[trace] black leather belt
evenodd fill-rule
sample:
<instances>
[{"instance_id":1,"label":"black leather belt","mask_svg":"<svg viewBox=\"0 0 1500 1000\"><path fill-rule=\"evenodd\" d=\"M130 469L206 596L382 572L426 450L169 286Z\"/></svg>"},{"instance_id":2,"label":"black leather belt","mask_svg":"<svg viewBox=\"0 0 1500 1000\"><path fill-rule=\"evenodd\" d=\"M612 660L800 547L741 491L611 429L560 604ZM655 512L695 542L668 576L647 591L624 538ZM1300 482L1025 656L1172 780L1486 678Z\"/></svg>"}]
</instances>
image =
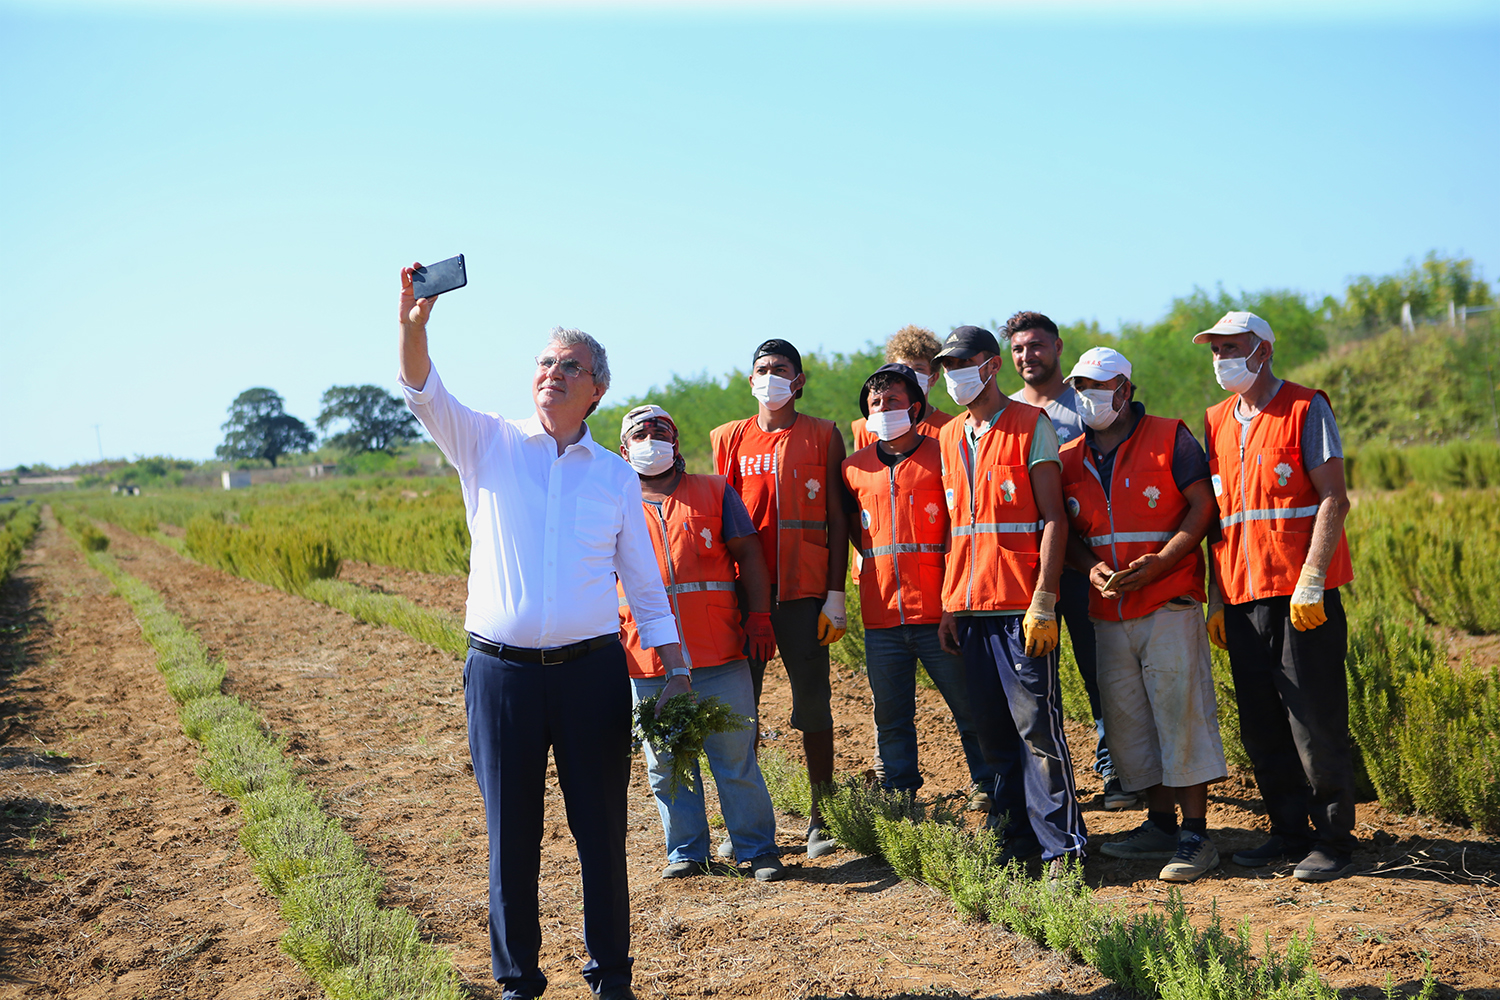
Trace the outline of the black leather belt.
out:
<instances>
[{"instance_id":1,"label":"black leather belt","mask_svg":"<svg viewBox=\"0 0 1500 1000\"><path fill-rule=\"evenodd\" d=\"M564 646L545 648L533 648L494 644L473 634L469 635L469 647L493 657L515 661L555 665L569 662L619 641L619 633L612 633Z\"/></svg>"}]
</instances>

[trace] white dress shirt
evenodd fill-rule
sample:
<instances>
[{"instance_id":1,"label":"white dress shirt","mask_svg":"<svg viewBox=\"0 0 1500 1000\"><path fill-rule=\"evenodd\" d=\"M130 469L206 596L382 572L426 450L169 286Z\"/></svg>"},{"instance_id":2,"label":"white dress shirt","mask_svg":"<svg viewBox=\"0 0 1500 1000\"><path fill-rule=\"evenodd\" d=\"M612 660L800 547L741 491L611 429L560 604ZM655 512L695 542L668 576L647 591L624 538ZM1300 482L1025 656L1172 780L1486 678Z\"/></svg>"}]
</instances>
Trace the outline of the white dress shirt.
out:
<instances>
[{"instance_id":1,"label":"white dress shirt","mask_svg":"<svg viewBox=\"0 0 1500 1000\"><path fill-rule=\"evenodd\" d=\"M642 646L653 647L680 641L642 511L639 477L627 463L592 440L586 424L582 438L558 456L555 442L535 415L518 421L464 407L445 390L434 366L421 390L402 385L408 405L460 475L465 510L472 541L465 627L470 632L495 643L534 648L556 647L619 631L617 574L638 623Z\"/></svg>"}]
</instances>

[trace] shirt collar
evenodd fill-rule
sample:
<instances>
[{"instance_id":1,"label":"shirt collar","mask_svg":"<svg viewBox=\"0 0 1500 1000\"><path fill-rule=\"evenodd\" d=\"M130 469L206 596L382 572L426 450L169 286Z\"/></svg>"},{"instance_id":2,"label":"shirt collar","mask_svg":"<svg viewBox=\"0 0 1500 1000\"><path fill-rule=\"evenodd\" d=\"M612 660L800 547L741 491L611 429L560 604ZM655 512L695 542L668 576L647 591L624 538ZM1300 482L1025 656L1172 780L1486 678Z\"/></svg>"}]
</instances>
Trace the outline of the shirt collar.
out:
<instances>
[{"instance_id":1,"label":"shirt collar","mask_svg":"<svg viewBox=\"0 0 1500 1000\"><path fill-rule=\"evenodd\" d=\"M534 412L530 417L517 422L517 426L528 440L541 436L545 436L552 440L545 430L538 416ZM585 420L582 435L578 441L564 449L564 455L576 448L581 448L591 456L602 449L592 437L590 428Z\"/></svg>"}]
</instances>

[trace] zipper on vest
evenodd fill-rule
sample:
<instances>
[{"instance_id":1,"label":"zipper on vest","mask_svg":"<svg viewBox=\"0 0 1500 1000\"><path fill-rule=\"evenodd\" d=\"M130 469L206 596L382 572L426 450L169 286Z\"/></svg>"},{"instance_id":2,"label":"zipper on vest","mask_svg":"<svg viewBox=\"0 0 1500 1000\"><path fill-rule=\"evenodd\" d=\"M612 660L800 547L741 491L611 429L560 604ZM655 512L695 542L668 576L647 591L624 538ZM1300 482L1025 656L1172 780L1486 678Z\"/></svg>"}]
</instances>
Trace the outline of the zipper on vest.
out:
<instances>
[{"instance_id":1,"label":"zipper on vest","mask_svg":"<svg viewBox=\"0 0 1500 1000\"><path fill-rule=\"evenodd\" d=\"M1239 446L1239 481L1241 505L1240 510L1242 519L1239 527L1242 537L1242 546L1246 569L1250 600L1255 600L1255 590L1253 570L1250 555L1248 523L1245 519L1245 513L1248 509L1246 490L1246 476L1244 436L1242 436ZM1248 435L1248 428L1243 433Z\"/></svg>"},{"instance_id":2,"label":"zipper on vest","mask_svg":"<svg viewBox=\"0 0 1500 1000\"><path fill-rule=\"evenodd\" d=\"M669 590L668 591L669 606L673 613L675 622L679 630L680 646L685 664L691 669L692 665L688 645L682 632L682 620L676 592L675 568L673 564L668 526L660 505L652 504L652 509L656 516L661 529L665 559L667 565Z\"/></svg>"},{"instance_id":3,"label":"zipper on vest","mask_svg":"<svg viewBox=\"0 0 1500 1000\"><path fill-rule=\"evenodd\" d=\"M893 548L898 544L897 531L896 486L893 465L888 469L889 487L889 497L891 517L891 540ZM900 624L905 625L904 607L901 596L901 579L899 565L899 551L893 551L892 559L895 576L897 605Z\"/></svg>"}]
</instances>

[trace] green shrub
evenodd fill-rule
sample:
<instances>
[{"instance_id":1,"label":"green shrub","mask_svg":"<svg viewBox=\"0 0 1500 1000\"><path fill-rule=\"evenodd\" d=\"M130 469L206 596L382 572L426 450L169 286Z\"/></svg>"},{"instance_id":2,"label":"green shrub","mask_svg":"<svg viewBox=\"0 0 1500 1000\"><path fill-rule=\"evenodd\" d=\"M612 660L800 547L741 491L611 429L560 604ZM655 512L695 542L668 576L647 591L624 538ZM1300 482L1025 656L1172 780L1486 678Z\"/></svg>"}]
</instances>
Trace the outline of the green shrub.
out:
<instances>
[{"instance_id":1,"label":"green shrub","mask_svg":"<svg viewBox=\"0 0 1500 1000\"><path fill-rule=\"evenodd\" d=\"M109 546L109 538L93 524L89 523L82 526L79 535L79 541L86 552L104 552Z\"/></svg>"},{"instance_id":2,"label":"green shrub","mask_svg":"<svg viewBox=\"0 0 1500 1000\"><path fill-rule=\"evenodd\" d=\"M340 610L362 621L395 627L417 639L462 659L467 653L468 635L459 619L443 613L424 610L406 599L395 595L381 594L339 580L313 579L302 588L302 595Z\"/></svg>"},{"instance_id":3,"label":"green shrub","mask_svg":"<svg viewBox=\"0 0 1500 1000\"><path fill-rule=\"evenodd\" d=\"M774 748L762 748L758 756L759 764L773 804L778 810L793 816L805 817L811 813L811 791L806 770L801 764L794 761L782 750Z\"/></svg>"},{"instance_id":4,"label":"green shrub","mask_svg":"<svg viewBox=\"0 0 1500 1000\"><path fill-rule=\"evenodd\" d=\"M310 529L290 526L274 529L235 526L209 517L196 517L187 525L186 548L193 557L211 566L294 593L299 593L312 580L332 578L338 574L339 560L332 542L324 535Z\"/></svg>"},{"instance_id":5,"label":"green shrub","mask_svg":"<svg viewBox=\"0 0 1500 1000\"><path fill-rule=\"evenodd\" d=\"M25 505L8 505L0 508L0 584L4 583L19 563L25 548L40 527L40 512L29 503Z\"/></svg>"}]
</instances>

